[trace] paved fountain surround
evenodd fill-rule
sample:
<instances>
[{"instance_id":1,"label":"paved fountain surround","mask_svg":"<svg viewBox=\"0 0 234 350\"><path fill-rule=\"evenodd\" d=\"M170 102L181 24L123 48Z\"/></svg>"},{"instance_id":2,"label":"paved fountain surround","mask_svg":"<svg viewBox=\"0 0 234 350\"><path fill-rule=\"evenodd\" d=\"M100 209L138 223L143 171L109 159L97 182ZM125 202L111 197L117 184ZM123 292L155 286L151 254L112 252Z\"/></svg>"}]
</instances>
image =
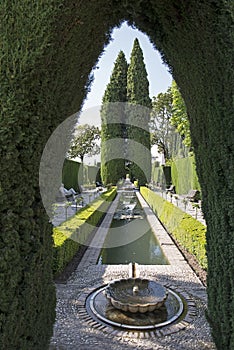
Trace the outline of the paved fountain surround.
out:
<instances>
[{"instance_id":1,"label":"paved fountain surround","mask_svg":"<svg viewBox=\"0 0 234 350\"><path fill-rule=\"evenodd\" d=\"M138 271L139 277L151 279L176 292L186 301L184 313L178 321L167 326L148 330L121 329L103 322L94 315L87 305L87 301L95 291L102 288L112 280L129 277L129 265L96 265L100 250L90 247L86 252L78 267L66 284L57 285L57 317L54 329L54 335L51 341L50 350L90 349L115 350L129 349L160 350L191 350L216 349L210 334L210 329L205 316L206 302L206 290L185 260L155 216L139 193L138 197L152 226L157 233L157 238L171 265L138 265ZM108 226L111 222L115 206L118 204L114 201L105 218L105 222L97 231L94 238L99 244L104 240L108 230Z\"/></svg>"}]
</instances>

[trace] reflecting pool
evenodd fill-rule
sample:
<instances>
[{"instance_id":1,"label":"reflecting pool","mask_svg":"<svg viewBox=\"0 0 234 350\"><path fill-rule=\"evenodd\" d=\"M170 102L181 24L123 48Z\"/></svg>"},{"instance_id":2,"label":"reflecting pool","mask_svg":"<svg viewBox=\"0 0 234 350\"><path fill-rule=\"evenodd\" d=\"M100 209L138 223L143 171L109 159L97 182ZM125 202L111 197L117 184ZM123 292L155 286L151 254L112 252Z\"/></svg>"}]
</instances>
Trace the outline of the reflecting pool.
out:
<instances>
[{"instance_id":1,"label":"reflecting pool","mask_svg":"<svg viewBox=\"0 0 234 350\"><path fill-rule=\"evenodd\" d=\"M102 248L97 264L127 264L131 262L135 262L140 264L153 265L165 265L169 264L149 224L137 198L134 192L130 193L126 192L127 193L122 192L119 203L106 238L104 246L109 248Z\"/></svg>"}]
</instances>

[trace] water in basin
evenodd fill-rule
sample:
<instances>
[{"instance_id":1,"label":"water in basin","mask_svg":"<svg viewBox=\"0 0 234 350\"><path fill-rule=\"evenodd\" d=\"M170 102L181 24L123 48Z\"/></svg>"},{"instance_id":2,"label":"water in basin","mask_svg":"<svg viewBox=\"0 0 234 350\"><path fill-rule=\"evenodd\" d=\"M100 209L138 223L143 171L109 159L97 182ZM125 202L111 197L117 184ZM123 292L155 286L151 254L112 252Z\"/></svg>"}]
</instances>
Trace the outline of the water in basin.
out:
<instances>
[{"instance_id":1,"label":"water in basin","mask_svg":"<svg viewBox=\"0 0 234 350\"><path fill-rule=\"evenodd\" d=\"M104 246L107 247L102 249L98 260L98 264L128 264L131 262L136 262L140 264L153 265L165 265L169 264L149 224L137 198L135 194L122 194L120 201L110 227L110 229L107 235Z\"/></svg>"}]
</instances>

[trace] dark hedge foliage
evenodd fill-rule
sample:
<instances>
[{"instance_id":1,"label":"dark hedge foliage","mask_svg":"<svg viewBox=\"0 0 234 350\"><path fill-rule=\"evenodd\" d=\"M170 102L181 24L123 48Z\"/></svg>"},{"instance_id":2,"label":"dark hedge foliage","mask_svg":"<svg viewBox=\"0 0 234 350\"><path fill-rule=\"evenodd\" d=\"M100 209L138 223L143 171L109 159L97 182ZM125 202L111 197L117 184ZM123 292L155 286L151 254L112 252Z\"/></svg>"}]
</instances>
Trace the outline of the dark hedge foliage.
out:
<instances>
[{"instance_id":1,"label":"dark hedge foliage","mask_svg":"<svg viewBox=\"0 0 234 350\"><path fill-rule=\"evenodd\" d=\"M64 185L65 188L68 189L72 188L76 191L78 192L81 190L80 186L81 184L79 180L81 176L81 174L79 174L79 171L81 163L69 159L65 159L64 162L62 172L62 181ZM89 184L95 185L95 181L100 181L99 171L100 171L99 167L95 166L83 165L83 183L84 185Z\"/></svg>"},{"instance_id":2,"label":"dark hedge foliage","mask_svg":"<svg viewBox=\"0 0 234 350\"><path fill-rule=\"evenodd\" d=\"M52 279L52 229L41 203L38 183L40 158L47 140L56 127L66 118L80 109L92 80L90 73L109 40L112 28L121 24L124 19L147 34L161 53L181 91L190 118L191 136L194 148L198 176L203 198L203 210L207 224L208 294L208 314L217 348L221 350L230 350L234 348L234 284L233 280L234 272L233 195L234 191L233 164L233 133L234 129L233 106L233 2L224 0L205 1L201 0L182 1L168 0L112 0L72 1L68 0L22 1L1 0L0 5L0 105L0 136L1 142L0 203L1 217L0 264L1 268L0 281L0 348L5 350L12 349L47 349L54 319L55 295Z\"/></svg>"},{"instance_id":3,"label":"dark hedge foliage","mask_svg":"<svg viewBox=\"0 0 234 350\"><path fill-rule=\"evenodd\" d=\"M80 164L81 163L77 162L71 160L65 159L63 166L62 173L62 181L64 185L65 188L68 189L73 188L76 192L80 191L78 177L78 175Z\"/></svg>"},{"instance_id":4,"label":"dark hedge foliage","mask_svg":"<svg viewBox=\"0 0 234 350\"><path fill-rule=\"evenodd\" d=\"M53 30L52 25L57 12L58 1L31 2L25 1L8 1L2 0L0 4L0 77L1 84L0 93L0 137L1 141L0 154L1 160L0 183L0 224L1 228L0 253L0 348L4 350L32 349L39 350L47 348L52 331L52 327L55 319L55 290L51 273L52 259L52 229L40 199L39 180L38 181L40 158L44 145L55 124L51 122L51 116L49 112L48 105L50 98L45 88L48 80L48 74L45 62L45 52L51 43Z\"/></svg>"}]
</instances>

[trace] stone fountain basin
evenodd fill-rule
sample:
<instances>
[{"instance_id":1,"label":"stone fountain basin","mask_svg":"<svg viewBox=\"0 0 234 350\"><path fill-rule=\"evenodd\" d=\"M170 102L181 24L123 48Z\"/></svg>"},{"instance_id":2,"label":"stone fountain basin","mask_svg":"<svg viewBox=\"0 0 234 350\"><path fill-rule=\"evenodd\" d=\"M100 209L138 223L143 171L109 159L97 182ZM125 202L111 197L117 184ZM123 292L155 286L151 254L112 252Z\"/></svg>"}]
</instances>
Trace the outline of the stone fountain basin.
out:
<instances>
[{"instance_id":1,"label":"stone fountain basin","mask_svg":"<svg viewBox=\"0 0 234 350\"><path fill-rule=\"evenodd\" d=\"M168 293L165 287L158 283L154 281L146 279L138 278L129 278L125 279L121 279L110 282L105 291L107 299L109 299L111 303L114 307L123 311L135 313L142 313L151 312L163 306L167 298Z\"/></svg>"}]
</instances>

